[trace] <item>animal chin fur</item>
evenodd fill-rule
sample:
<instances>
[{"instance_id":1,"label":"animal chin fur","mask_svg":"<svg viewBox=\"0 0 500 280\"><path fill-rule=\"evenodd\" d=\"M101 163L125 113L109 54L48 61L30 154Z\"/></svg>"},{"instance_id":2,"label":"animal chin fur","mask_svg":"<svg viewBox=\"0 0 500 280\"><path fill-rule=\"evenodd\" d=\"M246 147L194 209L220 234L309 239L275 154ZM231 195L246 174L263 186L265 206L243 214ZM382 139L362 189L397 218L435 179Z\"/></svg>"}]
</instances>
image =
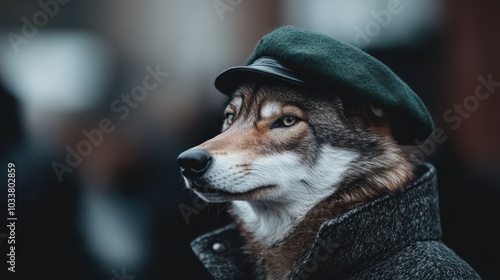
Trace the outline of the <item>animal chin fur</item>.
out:
<instances>
[{"instance_id":1,"label":"animal chin fur","mask_svg":"<svg viewBox=\"0 0 500 280\"><path fill-rule=\"evenodd\" d=\"M286 279L290 277L298 262L311 246L322 223L336 217L358 206L383 195L396 191L413 178L413 165L406 160L406 157L392 140L385 144L385 152L378 156L375 161L364 156L347 150L326 146L321 149L323 155L316 165L307 170L298 171L293 169L282 170L285 179L282 183L300 182L287 190L288 195L279 201L233 201L230 213L235 217L242 235L246 241L246 247L257 263L259 277L266 279Z\"/></svg>"},{"instance_id":2,"label":"animal chin fur","mask_svg":"<svg viewBox=\"0 0 500 280\"><path fill-rule=\"evenodd\" d=\"M293 228L306 214L311 208L327 197L333 194L336 188L334 187L342 178L349 166L359 155L354 152L326 145L322 148L320 154L322 155L314 166L308 166L300 163L300 159L291 152L267 157L255 161L253 172L255 177L265 177L271 168L275 169L273 173L282 175L278 178L268 178L267 180L274 182L278 189L278 200L268 201L264 200L250 201L233 201L232 213L242 222L242 226L253 235L254 239L266 246L272 246L283 240L289 234Z\"/></svg>"}]
</instances>

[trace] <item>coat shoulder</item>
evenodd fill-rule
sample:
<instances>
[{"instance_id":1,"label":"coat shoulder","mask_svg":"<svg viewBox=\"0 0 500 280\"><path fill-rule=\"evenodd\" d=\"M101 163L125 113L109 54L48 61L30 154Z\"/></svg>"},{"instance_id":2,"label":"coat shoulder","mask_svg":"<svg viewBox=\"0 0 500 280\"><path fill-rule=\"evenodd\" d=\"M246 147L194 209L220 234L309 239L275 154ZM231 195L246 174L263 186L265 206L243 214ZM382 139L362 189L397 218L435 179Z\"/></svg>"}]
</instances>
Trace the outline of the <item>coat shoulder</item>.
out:
<instances>
[{"instance_id":1,"label":"coat shoulder","mask_svg":"<svg viewBox=\"0 0 500 280\"><path fill-rule=\"evenodd\" d=\"M368 279L364 277L371 277L371 279L481 279L472 267L471 267L450 249L440 241L420 241L403 248L389 257L379 261L369 267L357 272L354 279Z\"/></svg>"}]
</instances>

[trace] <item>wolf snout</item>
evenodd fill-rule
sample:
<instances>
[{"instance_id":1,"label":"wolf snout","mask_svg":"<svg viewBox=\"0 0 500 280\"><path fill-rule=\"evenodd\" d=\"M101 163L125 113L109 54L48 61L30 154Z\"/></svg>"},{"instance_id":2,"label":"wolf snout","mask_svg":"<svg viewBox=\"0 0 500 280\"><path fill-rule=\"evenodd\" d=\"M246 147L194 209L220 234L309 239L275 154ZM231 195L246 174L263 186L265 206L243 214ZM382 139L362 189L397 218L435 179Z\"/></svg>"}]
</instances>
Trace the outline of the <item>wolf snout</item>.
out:
<instances>
[{"instance_id":1,"label":"wolf snout","mask_svg":"<svg viewBox=\"0 0 500 280\"><path fill-rule=\"evenodd\" d=\"M212 161L212 157L208 151L203 149L191 149L186 151L185 151L178 156L177 162L180 167L182 175L189 179L195 179L199 178L205 174L209 167Z\"/></svg>"}]
</instances>

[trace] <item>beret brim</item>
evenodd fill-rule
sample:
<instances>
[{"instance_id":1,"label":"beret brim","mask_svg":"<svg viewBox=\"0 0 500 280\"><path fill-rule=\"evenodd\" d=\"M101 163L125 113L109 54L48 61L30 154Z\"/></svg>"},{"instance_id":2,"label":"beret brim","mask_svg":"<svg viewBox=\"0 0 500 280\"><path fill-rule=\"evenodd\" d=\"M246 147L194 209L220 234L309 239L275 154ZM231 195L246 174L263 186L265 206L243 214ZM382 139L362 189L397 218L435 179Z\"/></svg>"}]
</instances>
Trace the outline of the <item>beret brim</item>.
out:
<instances>
[{"instance_id":1,"label":"beret brim","mask_svg":"<svg viewBox=\"0 0 500 280\"><path fill-rule=\"evenodd\" d=\"M276 82L280 81L288 84L297 85L305 85L307 82L299 78L296 73L282 65L276 59L269 57L261 57L253 62L251 65L232 67L219 74L214 83L216 88L222 93L229 96L237 89L237 87L247 82Z\"/></svg>"}]
</instances>

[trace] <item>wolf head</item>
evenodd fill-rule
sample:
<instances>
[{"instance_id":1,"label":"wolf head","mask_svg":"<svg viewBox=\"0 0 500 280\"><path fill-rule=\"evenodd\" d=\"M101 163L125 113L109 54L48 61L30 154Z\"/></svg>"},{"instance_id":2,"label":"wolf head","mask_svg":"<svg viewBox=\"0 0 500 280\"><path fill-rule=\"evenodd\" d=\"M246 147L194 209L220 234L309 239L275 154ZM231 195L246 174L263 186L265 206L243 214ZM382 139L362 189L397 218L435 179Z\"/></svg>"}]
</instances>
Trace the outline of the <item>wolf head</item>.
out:
<instances>
[{"instance_id":1,"label":"wolf head","mask_svg":"<svg viewBox=\"0 0 500 280\"><path fill-rule=\"evenodd\" d=\"M242 201L277 205L302 204L308 208L343 188L353 190L346 193L346 199L395 190L411 178L412 168L404 154L392 138L388 115L369 104L360 104L334 93L308 92L315 89L304 89L286 86L259 84L247 84L238 88L230 98L224 112L224 121L221 134L181 154L178 159L186 186L207 202Z\"/></svg>"}]
</instances>

